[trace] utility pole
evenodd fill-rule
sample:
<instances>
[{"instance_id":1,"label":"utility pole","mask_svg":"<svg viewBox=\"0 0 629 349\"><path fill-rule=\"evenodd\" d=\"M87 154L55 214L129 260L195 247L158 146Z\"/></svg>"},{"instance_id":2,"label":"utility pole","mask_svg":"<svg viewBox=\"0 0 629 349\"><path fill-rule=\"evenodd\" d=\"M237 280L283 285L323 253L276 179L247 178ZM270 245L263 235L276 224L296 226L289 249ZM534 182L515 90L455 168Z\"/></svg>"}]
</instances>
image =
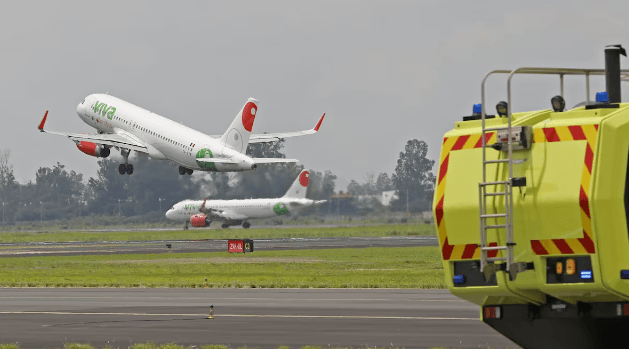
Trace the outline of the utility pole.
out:
<instances>
[{"instance_id":1,"label":"utility pole","mask_svg":"<svg viewBox=\"0 0 629 349\"><path fill-rule=\"evenodd\" d=\"M121 216L121 212L120 199L118 199L119 205L119 216Z\"/></svg>"},{"instance_id":2,"label":"utility pole","mask_svg":"<svg viewBox=\"0 0 629 349\"><path fill-rule=\"evenodd\" d=\"M5 203L3 202L2 201L3 216L3 223L5 222L5 218L4 207Z\"/></svg>"},{"instance_id":3,"label":"utility pole","mask_svg":"<svg viewBox=\"0 0 629 349\"><path fill-rule=\"evenodd\" d=\"M406 207L407 215L408 217L409 211L409 203L408 198L409 200L408 195L408 189L407 187L406 194Z\"/></svg>"},{"instance_id":4,"label":"utility pole","mask_svg":"<svg viewBox=\"0 0 629 349\"><path fill-rule=\"evenodd\" d=\"M163 199L161 198L159 198L160 208L160 212L162 210L161 207L161 203Z\"/></svg>"},{"instance_id":5,"label":"utility pole","mask_svg":"<svg viewBox=\"0 0 629 349\"><path fill-rule=\"evenodd\" d=\"M40 221L43 221L43 203L44 202L40 201Z\"/></svg>"}]
</instances>

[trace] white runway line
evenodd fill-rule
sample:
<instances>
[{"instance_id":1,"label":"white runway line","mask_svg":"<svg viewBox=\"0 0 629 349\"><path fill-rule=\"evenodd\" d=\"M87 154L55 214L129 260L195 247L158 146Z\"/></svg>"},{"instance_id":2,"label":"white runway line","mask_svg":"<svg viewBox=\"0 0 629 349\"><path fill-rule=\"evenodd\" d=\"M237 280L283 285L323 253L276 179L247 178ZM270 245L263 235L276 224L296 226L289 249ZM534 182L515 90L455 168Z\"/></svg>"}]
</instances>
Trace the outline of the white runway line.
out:
<instances>
[{"instance_id":1,"label":"white runway line","mask_svg":"<svg viewBox=\"0 0 629 349\"><path fill-rule=\"evenodd\" d=\"M481 321L477 318L466 318L444 317L415 317L393 316L371 316L319 315L271 315L249 314L222 314L220 315L216 315L215 318L226 317L248 317L271 318L332 318L355 319L390 319L413 320L468 320ZM210 314L166 314L144 313L105 313L83 312L58 312L36 311L11 311L7 312L0 312L0 314L14 314L37 315L97 315L140 316L199 316L206 317Z\"/></svg>"}]
</instances>

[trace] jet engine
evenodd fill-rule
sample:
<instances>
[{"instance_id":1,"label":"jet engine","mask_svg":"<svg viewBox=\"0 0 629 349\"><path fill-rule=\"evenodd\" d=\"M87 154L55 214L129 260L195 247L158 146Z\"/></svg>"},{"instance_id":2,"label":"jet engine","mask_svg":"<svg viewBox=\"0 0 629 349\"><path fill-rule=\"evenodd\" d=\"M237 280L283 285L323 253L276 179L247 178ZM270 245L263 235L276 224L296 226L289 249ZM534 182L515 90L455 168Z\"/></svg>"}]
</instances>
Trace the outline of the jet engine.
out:
<instances>
[{"instance_id":1,"label":"jet engine","mask_svg":"<svg viewBox=\"0 0 629 349\"><path fill-rule=\"evenodd\" d=\"M82 152L90 156L106 158L110 155L110 149L98 144L90 142L85 141L81 141L76 144L77 148Z\"/></svg>"},{"instance_id":2,"label":"jet engine","mask_svg":"<svg viewBox=\"0 0 629 349\"><path fill-rule=\"evenodd\" d=\"M208 226L211 222L207 217L205 214L195 214L197 215L193 215L190 219L191 223L192 226L199 227L203 227Z\"/></svg>"}]
</instances>

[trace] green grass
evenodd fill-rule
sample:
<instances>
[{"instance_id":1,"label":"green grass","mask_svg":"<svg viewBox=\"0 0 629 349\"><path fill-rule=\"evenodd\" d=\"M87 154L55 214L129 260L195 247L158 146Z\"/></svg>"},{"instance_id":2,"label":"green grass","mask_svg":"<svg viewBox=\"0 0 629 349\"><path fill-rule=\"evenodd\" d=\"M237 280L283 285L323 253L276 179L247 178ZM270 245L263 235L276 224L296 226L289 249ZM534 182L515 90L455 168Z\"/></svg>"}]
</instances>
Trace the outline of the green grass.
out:
<instances>
[{"instance_id":1,"label":"green grass","mask_svg":"<svg viewBox=\"0 0 629 349\"><path fill-rule=\"evenodd\" d=\"M424 224L397 224L391 225L356 226L321 228L306 227L292 228L269 228L245 230L241 229L223 229L209 230L205 229L157 231L85 232L78 231L72 232L22 232L0 233L0 243L37 242L60 242L75 241L79 242L100 241L136 241L159 240L189 240L243 238L285 238L308 237L318 237L391 236L435 235L434 225Z\"/></svg>"},{"instance_id":2,"label":"green grass","mask_svg":"<svg viewBox=\"0 0 629 349\"><path fill-rule=\"evenodd\" d=\"M268 288L444 288L442 264L437 247L402 247L395 248L331 249L323 250L263 251L245 254L230 254L226 252L201 253L75 256L65 257L9 257L0 259L0 287L204 287L204 278L208 278L209 287Z\"/></svg>"}]
</instances>

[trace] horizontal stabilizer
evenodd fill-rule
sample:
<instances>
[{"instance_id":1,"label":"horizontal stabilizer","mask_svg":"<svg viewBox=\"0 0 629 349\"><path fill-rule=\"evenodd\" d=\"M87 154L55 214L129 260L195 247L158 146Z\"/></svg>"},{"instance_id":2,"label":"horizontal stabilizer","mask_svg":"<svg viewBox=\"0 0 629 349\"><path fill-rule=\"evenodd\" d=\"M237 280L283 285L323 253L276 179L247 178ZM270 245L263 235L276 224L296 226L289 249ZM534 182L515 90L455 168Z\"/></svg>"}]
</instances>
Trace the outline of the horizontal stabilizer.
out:
<instances>
[{"instance_id":1,"label":"horizontal stabilizer","mask_svg":"<svg viewBox=\"0 0 629 349\"><path fill-rule=\"evenodd\" d=\"M300 161L296 159L295 159L275 158L252 158L252 160L257 164L272 163L295 163Z\"/></svg>"},{"instance_id":2,"label":"horizontal stabilizer","mask_svg":"<svg viewBox=\"0 0 629 349\"><path fill-rule=\"evenodd\" d=\"M257 134L251 135L249 141L250 144L255 143L261 143L274 142L284 138L307 135L317 133L325 116L325 112L317 123L314 128L308 130L300 131L289 132L279 133Z\"/></svg>"}]
</instances>

